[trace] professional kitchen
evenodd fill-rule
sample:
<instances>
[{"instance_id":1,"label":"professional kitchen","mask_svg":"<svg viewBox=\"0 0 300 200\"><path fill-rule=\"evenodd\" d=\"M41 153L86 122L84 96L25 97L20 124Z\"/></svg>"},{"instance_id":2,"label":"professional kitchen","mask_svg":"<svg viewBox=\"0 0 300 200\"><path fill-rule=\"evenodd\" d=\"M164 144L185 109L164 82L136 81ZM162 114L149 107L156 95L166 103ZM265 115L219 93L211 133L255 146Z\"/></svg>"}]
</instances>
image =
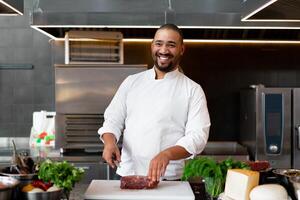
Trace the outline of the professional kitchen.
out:
<instances>
[{"instance_id":1,"label":"professional kitchen","mask_svg":"<svg viewBox=\"0 0 300 200\"><path fill-rule=\"evenodd\" d=\"M300 200L300 0L151 0L0 0L0 200Z\"/></svg>"}]
</instances>

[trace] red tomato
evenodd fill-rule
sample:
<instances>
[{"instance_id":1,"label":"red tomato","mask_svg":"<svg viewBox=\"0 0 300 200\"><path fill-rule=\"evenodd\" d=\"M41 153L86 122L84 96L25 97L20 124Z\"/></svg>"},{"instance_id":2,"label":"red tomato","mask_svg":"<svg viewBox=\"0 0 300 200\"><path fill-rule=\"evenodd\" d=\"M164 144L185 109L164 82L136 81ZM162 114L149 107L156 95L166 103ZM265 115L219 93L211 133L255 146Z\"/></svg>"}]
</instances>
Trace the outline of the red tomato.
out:
<instances>
[{"instance_id":1,"label":"red tomato","mask_svg":"<svg viewBox=\"0 0 300 200\"><path fill-rule=\"evenodd\" d=\"M47 183L46 183L41 180L33 180L31 184L35 187L37 187L45 191L49 190L47 189L50 188L53 184L49 182Z\"/></svg>"}]
</instances>

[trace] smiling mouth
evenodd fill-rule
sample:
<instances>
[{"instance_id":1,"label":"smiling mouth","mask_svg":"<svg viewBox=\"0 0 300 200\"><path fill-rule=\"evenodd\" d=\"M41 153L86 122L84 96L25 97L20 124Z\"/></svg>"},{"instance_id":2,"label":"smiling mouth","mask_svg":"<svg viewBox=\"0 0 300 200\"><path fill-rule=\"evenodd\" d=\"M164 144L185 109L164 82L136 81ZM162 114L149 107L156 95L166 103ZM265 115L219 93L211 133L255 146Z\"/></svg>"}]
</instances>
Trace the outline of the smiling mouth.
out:
<instances>
[{"instance_id":1,"label":"smiling mouth","mask_svg":"<svg viewBox=\"0 0 300 200\"><path fill-rule=\"evenodd\" d=\"M162 62L165 62L171 59L173 57L169 55L165 55L159 54L157 55L156 55L158 59Z\"/></svg>"}]
</instances>

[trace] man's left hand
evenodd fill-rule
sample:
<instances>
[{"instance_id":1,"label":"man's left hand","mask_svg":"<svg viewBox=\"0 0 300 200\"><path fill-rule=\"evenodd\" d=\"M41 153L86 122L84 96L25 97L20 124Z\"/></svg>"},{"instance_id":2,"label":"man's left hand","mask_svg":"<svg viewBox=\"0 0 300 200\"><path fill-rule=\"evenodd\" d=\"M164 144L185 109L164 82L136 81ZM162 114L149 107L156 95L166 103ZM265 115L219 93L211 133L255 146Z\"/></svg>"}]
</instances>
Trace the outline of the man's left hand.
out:
<instances>
[{"instance_id":1,"label":"man's left hand","mask_svg":"<svg viewBox=\"0 0 300 200\"><path fill-rule=\"evenodd\" d=\"M161 152L153 158L150 162L148 174L148 178L152 180L153 181L159 181L161 176L163 176L166 170L166 168L169 163L170 159L167 153L167 152L162 151L164 152Z\"/></svg>"},{"instance_id":2,"label":"man's left hand","mask_svg":"<svg viewBox=\"0 0 300 200\"><path fill-rule=\"evenodd\" d=\"M164 176L168 163L169 165L170 160L177 160L186 158L192 155L184 148L180 146L177 145L166 149L155 156L150 162L148 174L148 178L149 178L153 181L159 181L161 176Z\"/></svg>"}]
</instances>

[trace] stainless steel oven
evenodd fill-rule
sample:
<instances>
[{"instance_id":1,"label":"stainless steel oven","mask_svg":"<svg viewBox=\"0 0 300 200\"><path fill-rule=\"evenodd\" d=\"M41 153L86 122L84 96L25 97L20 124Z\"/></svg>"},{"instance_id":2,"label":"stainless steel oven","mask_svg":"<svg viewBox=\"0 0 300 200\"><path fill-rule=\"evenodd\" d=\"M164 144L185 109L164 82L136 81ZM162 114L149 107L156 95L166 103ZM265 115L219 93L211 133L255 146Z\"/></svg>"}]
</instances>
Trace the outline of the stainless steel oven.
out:
<instances>
[{"instance_id":1,"label":"stainless steel oven","mask_svg":"<svg viewBox=\"0 0 300 200\"><path fill-rule=\"evenodd\" d=\"M296 168L300 169L300 139L299 135L300 127L300 88L269 88L262 85L254 85L249 88L241 91L240 100L240 130L239 139L240 143L247 147L251 158L257 160L268 160L273 168Z\"/></svg>"}]
</instances>

